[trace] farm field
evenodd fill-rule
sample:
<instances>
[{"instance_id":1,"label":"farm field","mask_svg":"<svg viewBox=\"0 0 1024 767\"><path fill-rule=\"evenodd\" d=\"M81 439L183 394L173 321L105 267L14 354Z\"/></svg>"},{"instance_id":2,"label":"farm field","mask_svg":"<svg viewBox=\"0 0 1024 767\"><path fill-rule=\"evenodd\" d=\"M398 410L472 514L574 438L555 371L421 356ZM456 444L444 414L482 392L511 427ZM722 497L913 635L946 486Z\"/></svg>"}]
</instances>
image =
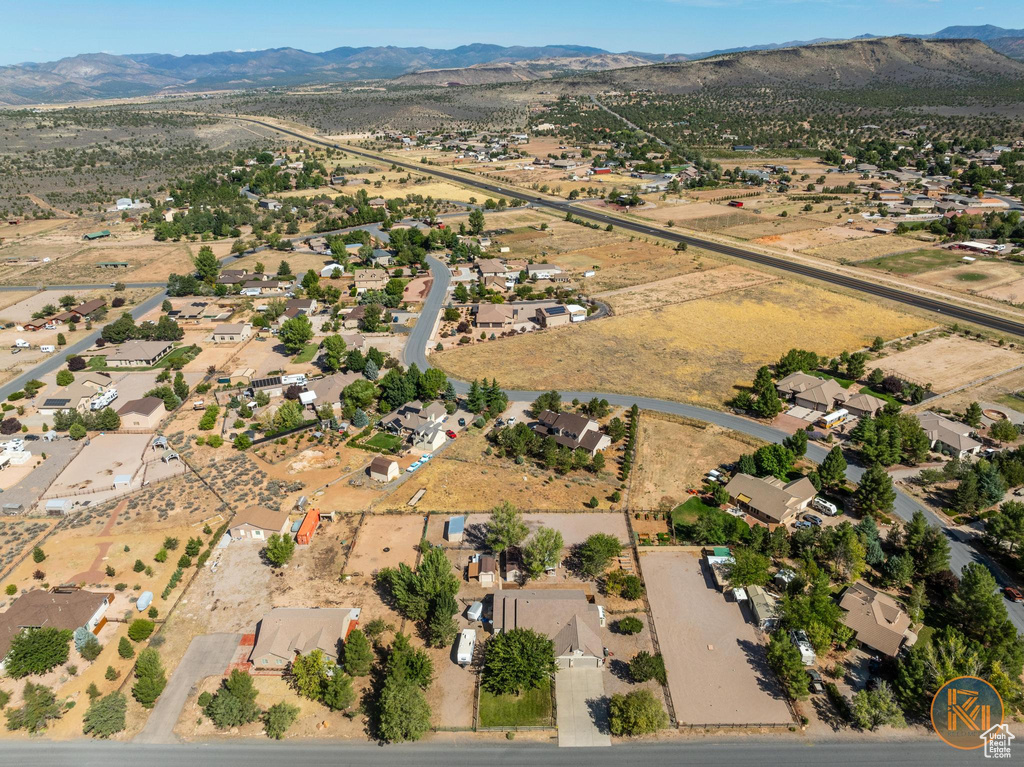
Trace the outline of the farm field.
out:
<instances>
[{"instance_id":1,"label":"farm field","mask_svg":"<svg viewBox=\"0 0 1024 767\"><path fill-rule=\"evenodd\" d=\"M962 254L956 251L941 249L923 249L876 258L861 262L860 266L876 269L901 276L912 276L935 270L953 266L961 263Z\"/></svg>"},{"instance_id":2,"label":"farm field","mask_svg":"<svg viewBox=\"0 0 1024 767\"><path fill-rule=\"evenodd\" d=\"M753 452L761 443L755 439L709 424L700 425L669 416L642 411L638 441L637 455L630 502L631 508L669 510L689 498L687 491L700 487L707 471L724 463L735 462L741 454Z\"/></svg>"},{"instance_id":3,"label":"farm field","mask_svg":"<svg viewBox=\"0 0 1024 767\"><path fill-rule=\"evenodd\" d=\"M374 510L407 509L407 501L421 488L427 489L419 507L437 511L486 511L506 500L524 509L581 510L592 497L597 497L602 508L609 506L606 496L611 494L618 484L610 468L599 478L588 472L577 471L560 478L534 467L529 461L521 465L483 453L488 445L484 435L467 430L452 444L374 506ZM605 453L610 465L616 452L614 447Z\"/></svg>"},{"instance_id":4,"label":"farm field","mask_svg":"<svg viewBox=\"0 0 1024 767\"><path fill-rule=\"evenodd\" d=\"M881 369L887 373L891 371L912 381L931 384L934 391L941 393L973 381L1008 370L1024 363L1024 357L1019 352L987 343L968 339L958 335L948 335L914 346L908 350L889 355L870 364Z\"/></svg>"},{"instance_id":5,"label":"farm field","mask_svg":"<svg viewBox=\"0 0 1024 767\"><path fill-rule=\"evenodd\" d=\"M758 366L774 361L791 348L803 348L830 355L863 347L878 335L889 340L932 326L927 320L802 283L789 281L601 320L437 353L430 358L440 367L461 378L496 377L506 387L528 389L594 390L643 395L718 407L735 393L735 386L749 384Z\"/></svg>"}]
</instances>

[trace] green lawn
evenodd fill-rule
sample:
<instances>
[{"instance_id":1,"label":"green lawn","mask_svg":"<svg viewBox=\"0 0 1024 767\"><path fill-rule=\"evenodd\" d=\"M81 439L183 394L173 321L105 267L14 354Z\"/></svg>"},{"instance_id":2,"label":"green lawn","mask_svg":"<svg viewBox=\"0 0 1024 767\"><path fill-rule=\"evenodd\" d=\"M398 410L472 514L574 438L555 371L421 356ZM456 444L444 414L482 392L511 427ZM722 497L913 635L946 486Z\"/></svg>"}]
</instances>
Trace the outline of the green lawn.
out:
<instances>
[{"instance_id":1,"label":"green lawn","mask_svg":"<svg viewBox=\"0 0 1024 767\"><path fill-rule=\"evenodd\" d=\"M363 443L364 445L384 451L396 450L401 447L403 441L400 437L384 432L379 432Z\"/></svg>"},{"instance_id":2,"label":"green lawn","mask_svg":"<svg viewBox=\"0 0 1024 767\"><path fill-rule=\"evenodd\" d=\"M102 355L90 357L88 367L89 369L95 371L101 371L106 370L106 356Z\"/></svg>"},{"instance_id":3,"label":"green lawn","mask_svg":"<svg viewBox=\"0 0 1024 767\"><path fill-rule=\"evenodd\" d=\"M976 272L965 272L957 275L957 280L968 282L976 282L988 279L988 275Z\"/></svg>"},{"instance_id":4,"label":"green lawn","mask_svg":"<svg viewBox=\"0 0 1024 767\"><path fill-rule=\"evenodd\" d=\"M935 249L923 249L910 252L885 256L860 262L860 265L904 276L911 276L961 263L962 254L954 251Z\"/></svg>"},{"instance_id":5,"label":"green lawn","mask_svg":"<svg viewBox=\"0 0 1024 767\"><path fill-rule=\"evenodd\" d=\"M700 511L720 511L717 507L710 506L702 501L699 496L693 496L685 502L675 508L672 512L672 521L673 527L681 525L689 525L695 523Z\"/></svg>"},{"instance_id":6,"label":"green lawn","mask_svg":"<svg viewBox=\"0 0 1024 767\"><path fill-rule=\"evenodd\" d=\"M298 355L293 358L293 363L307 363L312 361L316 354L319 347L318 344L312 343L308 343Z\"/></svg>"},{"instance_id":7,"label":"green lawn","mask_svg":"<svg viewBox=\"0 0 1024 767\"><path fill-rule=\"evenodd\" d=\"M526 691L519 695L497 695L481 689L479 708L480 726L485 727L518 726L547 726L552 724L551 686L549 681L534 689Z\"/></svg>"},{"instance_id":8,"label":"green lawn","mask_svg":"<svg viewBox=\"0 0 1024 767\"><path fill-rule=\"evenodd\" d=\"M1005 394L994 398L994 401L999 404L1004 405L1018 412L1024 413L1024 400L1012 394Z\"/></svg>"},{"instance_id":9,"label":"green lawn","mask_svg":"<svg viewBox=\"0 0 1024 767\"><path fill-rule=\"evenodd\" d=\"M189 354L194 358L201 352L201 348L194 345L183 345L173 349L163 358L151 367L108 367L106 355L99 355L89 358L88 365L89 370L102 372L121 371L144 371L168 368L174 360Z\"/></svg>"}]
</instances>

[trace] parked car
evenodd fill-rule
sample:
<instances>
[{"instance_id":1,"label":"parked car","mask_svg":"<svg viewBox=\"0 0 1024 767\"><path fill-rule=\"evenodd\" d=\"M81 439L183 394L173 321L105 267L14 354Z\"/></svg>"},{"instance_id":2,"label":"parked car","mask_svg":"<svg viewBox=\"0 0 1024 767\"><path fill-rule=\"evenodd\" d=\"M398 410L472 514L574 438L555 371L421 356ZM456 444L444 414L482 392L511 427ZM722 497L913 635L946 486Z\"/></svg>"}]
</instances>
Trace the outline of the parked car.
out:
<instances>
[{"instance_id":1,"label":"parked car","mask_svg":"<svg viewBox=\"0 0 1024 767\"><path fill-rule=\"evenodd\" d=\"M505 421L508 426L512 426L516 421L516 419L514 416L510 416Z\"/></svg>"},{"instance_id":2,"label":"parked car","mask_svg":"<svg viewBox=\"0 0 1024 767\"><path fill-rule=\"evenodd\" d=\"M1005 596L1010 600L1017 603L1024 602L1024 594L1016 588L1012 587L1005 587L1004 592Z\"/></svg>"},{"instance_id":3,"label":"parked car","mask_svg":"<svg viewBox=\"0 0 1024 767\"><path fill-rule=\"evenodd\" d=\"M421 466L421 462L417 461L416 461L409 466L406 471L411 473L412 472L413 472Z\"/></svg>"},{"instance_id":4,"label":"parked car","mask_svg":"<svg viewBox=\"0 0 1024 767\"><path fill-rule=\"evenodd\" d=\"M799 520L794 523L794 528L798 530L809 529L812 527L811 523L803 520Z\"/></svg>"},{"instance_id":5,"label":"parked car","mask_svg":"<svg viewBox=\"0 0 1024 767\"><path fill-rule=\"evenodd\" d=\"M811 504L817 510L829 516L835 516L839 513L837 507L832 503L819 496L814 498Z\"/></svg>"},{"instance_id":6,"label":"parked car","mask_svg":"<svg viewBox=\"0 0 1024 767\"><path fill-rule=\"evenodd\" d=\"M803 519L811 524L811 525L820 527L823 523L822 519L816 515L807 513L803 515Z\"/></svg>"},{"instance_id":7,"label":"parked car","mask_svg":"<svg viewBox=\"0 0 1024 767\"><path fill-rule=\"evenodd\" d=\"M457 437L457 433L450 429L445 432L447 437L450 439L456 439Z\"/></svg>"},{"instance_id":8,"label":"parked car","mask_svg":"<svg viewBox=\"0 0 1024 767\"><path fill-rule=\"evenodd\" d=\"M458 424L461 428L466 426L466 422L464 418L459 418L458 420Z\"/></svg>"},{"instance_id":9,"label":"parked car","mask_svg":"<svg viewBox=\"0 0 1024 767\"><path fill-rule=\"evenodd\" d=\"M807 669L807 673L809 678L809 688L812 693L820 694L824 692L824 684L821 675L817 670L812 668L813 669Z\"/></svg>"}]
</instances>

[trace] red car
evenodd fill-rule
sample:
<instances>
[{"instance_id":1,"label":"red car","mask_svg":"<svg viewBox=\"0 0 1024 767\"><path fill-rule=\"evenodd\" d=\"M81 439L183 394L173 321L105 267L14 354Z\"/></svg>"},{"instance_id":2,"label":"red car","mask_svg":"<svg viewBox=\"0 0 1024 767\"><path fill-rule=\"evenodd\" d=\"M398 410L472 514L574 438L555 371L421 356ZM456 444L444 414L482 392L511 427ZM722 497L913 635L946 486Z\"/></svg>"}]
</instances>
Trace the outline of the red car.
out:
<instances>
[{"instance_id":1,"label":"red car","mask_svg":"<svg viewBox=\"0 0 1024 767\"><path fill-rule=\"evenodd\" d=\"M455 439L457 438L457 434L452 430L447 430L446 432L446 436L451 439Z\"/></svg>"},{"instance_id":2,"label":"red car","mask_svg":"<svg viewBox=\"0 0 1024 767\"><path fill-rule=\"evenodd\" d=\"M1005 587L1004 592L1005 596L1012 601L1018 603L1024 602L1024 596L1018 588L1010 587Z\"/></svg>"}]
</instances>

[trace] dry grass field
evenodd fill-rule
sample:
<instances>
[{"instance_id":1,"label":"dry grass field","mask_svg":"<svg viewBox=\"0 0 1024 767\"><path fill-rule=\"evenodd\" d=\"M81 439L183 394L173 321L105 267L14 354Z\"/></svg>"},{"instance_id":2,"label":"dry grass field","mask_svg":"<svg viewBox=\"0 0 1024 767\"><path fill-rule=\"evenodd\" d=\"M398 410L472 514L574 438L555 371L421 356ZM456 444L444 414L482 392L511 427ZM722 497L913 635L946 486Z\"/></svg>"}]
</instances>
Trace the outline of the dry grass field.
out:
<instances>
[{"instance_id":1,"label":"dry grass field","mask_svg":"<svg viewBox=\"0 0 1024 767\"><path fill-rule=\"evenodd\" d=\"M860 349L875 337L898 338L930 326L929 321L802 283L777 283L718 296L544 332L438 353L431 358L438 366L462 378L496 377L506 387L528 389L594 390L643 395L716 406L733 395L737 384L748 385L758 366L773 361L794 346L832 355L846 349Z\"/></svg>"},{"instance_id":2,"label":"dry grass field","mask_svg":"<svg viewBox=\"0 0 1024 767\"><path fill-rule=\"evenodd\" d=\"M751 452L762 443L752 438L712 425L644 411L641 417L635 474L633 478L630 503L632 508L669 510L687 499L689 488L700 488L702 478L709 470L725 463L736 461L741 454Z\"/></svg>"},{"instance_id":3,"label":"dry grass field","mask_svg":"<svg viewBox=\"0 0 1024 767\"><path fill-rule=\"evenodd\" d=\"M775 218L761 217L757 220L748 222L738 226L731 226L721 230L720 233L738 239L749 240L822 228L822 222L813 219L792 216L783 218Z\"/></svg>"},{"instance_id":4,"label":"dry grass field","mask_svg":"<svg viewBox=\"0 0 1024 767\"><path fill-rule=\"evenodd\" d=\"M528 462L522 465L484 453L488 444L482 434L466 431L448 448L374 506L375 510L407 510L407 502L421 487L427 490L417 507L433 511L467 511L488 510L506 500L524 509L545 510L581 510L592 497L598 497L601 509L610 506L607 498L618 485L610 471L597 478L589 472L574 472L562 477L538 469ZM605 453L610 465L615 452L613 448Z\"/></svg>"},{"instance_id":5,"label":"dry grass field","mask_svg":"<svg viewBox=\"0 0 1024 767\"><path fill-rule=\"evenodd\" d=\"M976 380L1005 371L1024 363L1024 357L1016 351L984 342L965 338L957 334L938 338L877 360L873 365L887 372L892 371L911 380L926 383L931 383L934 391L941 393Z\"/></svg>"},{"instance_id":6,"label":"dry grass field","mask_svg":"<svg viewBox=\"0 0 1024 767\"><path fill-rule=\"evenodd\" d=\"M604 244L553 256L549 259L567 271L579 274L593 268L597 273L585 282L588 291L596 292L621 289L649 282L652 278L663 279L691 273L698 267L699 259L705 257L705 266L714 266L720 263L700 249L692 248L685 252L678 252L669 246L640 240L630 241L626 238L616 237Z\"/></svg>"},{"instance_id":7,"label":"dry grass field","mask_svg":"<svg viewBox=\"0 0 1024 767\"><path fill-rule=\"evenodd\" d=\"M715 268L712 261L712 267L670 278L595 294L594 297L608 303L617 315L621 315L725 293L775 281L777 278L736 265L726 265ZM587 285L596 283L597 278L593 278Z\"/></svg>"},{"instance_id":8,"label":"dry grass field","mask_svg":"<svg viewBox=\"0 0 1024 767\"><path fill-rule=\"evenodd\" d=\"M809 255L835 261L846 259L852 261L862 261L915 249L920 246L916 241L895 235L874 235L870 237L859 238L808 249L804 251Z\"/></svg>"},{"instance_id":9,"label":"dry grass field","mask_svg":"<svg viewBox=\"0 0 1024 767\"><path fill-rule=\"evenodd\" d=\"M871 233L859 229L834 225L830 225L822 228L793 231L782 234L771 234L754 238L753 243L791 252L800 251L807 251L817 248L823 248L836 244L873 237Z\"/></svg>"}]
</instances>

